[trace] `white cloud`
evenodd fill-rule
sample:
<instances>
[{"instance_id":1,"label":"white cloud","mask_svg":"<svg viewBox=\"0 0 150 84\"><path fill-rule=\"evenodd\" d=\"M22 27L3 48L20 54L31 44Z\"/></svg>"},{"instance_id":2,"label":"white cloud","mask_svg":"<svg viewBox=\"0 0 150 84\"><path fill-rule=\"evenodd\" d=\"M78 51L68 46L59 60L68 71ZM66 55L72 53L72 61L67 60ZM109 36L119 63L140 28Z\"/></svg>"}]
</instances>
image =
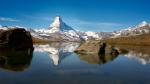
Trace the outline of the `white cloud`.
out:
<instances>
[{"instance_id":1,"label":"white cloud","mask_svg":"<svg viewBox=\"0 0 150 84\"><path fill-rule=\"evenodd\" d=\"M100 31L107 32L116 30L121 28L124 27L125 24L114 22L109 22L105 21L107 22L93 21L83 20L75 18L64 18L63 21L65 22L74 28L75 28L82 31Z\"/></svg>"},{"instance_id":2,"label":"white cloud","mask_svg":"<svg viewBox=\"0 0 150 84\"><path fill-rule=\"evenodd\" d=\"M0 17L0 21L11 22L18 22L20 21L12 18Z\"/></svg>"},{"instance_id":3,"label":"white cloud","mask_svg":"<svg viewBox=\"0 0 150 84\"><path fill-rule=\"evenodd\" d=\"M109 27L114 26L112 27L116 26L120 26L123 24L112 22L98 22L86 21L75 18L66 18L62 17L63 21L67 23L67 24L80 25L91 25L89 26L93 25L97 27L105 26ZM49 17L43 16L45 17L41 16L34 16L28 15L24 15L24 17L32 19L43 20L51 22L53 21L55 17Z\"/></svg>"},{"instance_id":4,"label":"white cloud","mask_svg":"<svg viewBox=\"0 0 150 84\"><path fill-rule=\"evenodd\" d=\"M73 19L69 20L71 19L66 19L66 22L72 23L76 23L82 25L89 25L102 26L119 26L123 24L112 22L96 22L86 21L75 19Z\"/></svg>"}]
</instances>

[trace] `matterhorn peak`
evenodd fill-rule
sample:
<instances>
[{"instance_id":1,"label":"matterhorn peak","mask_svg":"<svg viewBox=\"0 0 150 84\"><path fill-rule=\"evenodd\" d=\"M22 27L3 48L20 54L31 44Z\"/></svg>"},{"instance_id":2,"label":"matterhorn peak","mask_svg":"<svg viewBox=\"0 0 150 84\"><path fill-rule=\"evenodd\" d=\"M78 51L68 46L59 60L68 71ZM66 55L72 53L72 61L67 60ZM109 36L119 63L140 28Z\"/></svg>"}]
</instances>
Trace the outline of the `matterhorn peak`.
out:
<instances>
[{"instance_id":1,"label":"matterhorn peak","mask_svg":"<svg viewBox=\"0 0 150 84\"><path fill-rule=\"evenodd\" d=\"M146 21L142 21L138 26L139 27L141 27L149 25Z\"/></svg>"},{"instance_id":2,"label":"matterhorn peak","mask_svg":"<svg viewBox=\"0 0 150 84\"><path fill-rule=\"evenodd\" d=\"M61 18L62 17L59 16L55 17L55 18L53 22L50 26L50 28L55 28L53 27L57 28L60 28L63 23Z\"/></svg>"},{"instance_id":3,"label":"matterhorn peak","mask_svg":"<svg viewBox=\"0 0 150 84\"><path fill-rule=\"evenodd\" d=\"M74 30L74 29L69 26L65 23L63 21L61 17L59 16L55 17L55 18L51 25L50 24L50 29L52 33L57 32L65 31Z\"/></svg>"},{"instance_id":4,"label":"matterhorn peak","mask_svg":"<svg viewBox=\"0 0 150 84\"><path fill-rule=\"evenodd\" d=\"M61 16L56 16L54 21L62 21Z\"/></svg>"}]
</instances>

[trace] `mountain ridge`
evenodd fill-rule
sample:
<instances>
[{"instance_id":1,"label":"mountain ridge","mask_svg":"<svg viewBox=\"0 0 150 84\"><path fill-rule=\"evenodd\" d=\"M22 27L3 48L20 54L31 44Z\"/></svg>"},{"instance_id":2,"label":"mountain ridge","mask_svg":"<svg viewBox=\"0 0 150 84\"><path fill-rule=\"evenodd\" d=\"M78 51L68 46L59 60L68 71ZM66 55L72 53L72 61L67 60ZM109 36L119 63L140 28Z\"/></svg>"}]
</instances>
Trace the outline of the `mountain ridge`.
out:
<instances>
[{"instance_id":1,"label":"mountain ridge","mask_svg":"<svg viewBox=\"0 0 150 84\"><path fill-rule=\"evenodd\" d=\"M65 23L60 16L58 16L54 18L54 20L47 29L29 29L24 27L16 26L12 27L11 25L11 27L5 26L0 26L0 30L6 30L10 28L24 28L29 31L30 31L30 32L32 36L32 37L36 38L41 39L52 41L79 41L96 40L101 40L111 38L123 37L134 36L144 34L150 33L150 24L145 21L142 22L136 26L127 28L125 29L118 30L113 32L94 32L90 31L86 32L77 31L70 26Z\"/></svg>"}]
</instances>

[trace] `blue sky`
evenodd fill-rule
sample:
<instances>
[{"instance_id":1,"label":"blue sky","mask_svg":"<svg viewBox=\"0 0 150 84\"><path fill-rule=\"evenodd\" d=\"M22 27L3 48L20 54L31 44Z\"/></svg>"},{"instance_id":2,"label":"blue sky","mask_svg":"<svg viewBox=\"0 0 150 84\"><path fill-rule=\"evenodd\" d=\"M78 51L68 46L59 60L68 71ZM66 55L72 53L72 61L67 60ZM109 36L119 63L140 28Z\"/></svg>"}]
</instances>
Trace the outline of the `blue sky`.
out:
<instances>
[{"instance_id":1,"label":"blue sky","mask_svg":"<svg viewBox=\"0 0 150 84\"><path fill-rule=\"evenodd\" d=\"M143 21L145 21L150 22L150 0L0 0L0 24L2 25L15 26L13 25L23 26L31 28L47 28L55 17L56 16L61 16L64 22L71 26L75 29L83 31L106 31L106 32L120 29L128 27L133 26Z\"/></svg>"}]
</instances>

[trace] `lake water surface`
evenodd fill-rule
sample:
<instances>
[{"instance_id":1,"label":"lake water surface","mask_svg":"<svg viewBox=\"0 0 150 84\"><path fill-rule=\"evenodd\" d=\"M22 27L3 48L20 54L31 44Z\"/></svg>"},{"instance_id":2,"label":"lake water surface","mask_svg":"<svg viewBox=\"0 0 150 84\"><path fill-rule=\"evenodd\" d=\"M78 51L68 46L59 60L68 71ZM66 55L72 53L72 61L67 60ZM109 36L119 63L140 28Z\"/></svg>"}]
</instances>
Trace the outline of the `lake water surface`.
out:
<instances>
[{"instance_id":1,"label":"lake water surface","mask_svg":"<svg viewBox=\"0 0 150 84\"><path fill-rule=\"evenodd\" d=\"M77 43L51 43L53 44L34 45L35 48L33 52L25 51L19 51L15 53L11 52L12 51L7 52L1 51L0 54L0 84L150 84L150 47L136 46L137 47L131 46L122 46L120 47L125 48L129 52L116 56L106 55L103 57L98 56L100 55L78 55L72 52L80 45Z\"/></svg>"}]
</instances>

